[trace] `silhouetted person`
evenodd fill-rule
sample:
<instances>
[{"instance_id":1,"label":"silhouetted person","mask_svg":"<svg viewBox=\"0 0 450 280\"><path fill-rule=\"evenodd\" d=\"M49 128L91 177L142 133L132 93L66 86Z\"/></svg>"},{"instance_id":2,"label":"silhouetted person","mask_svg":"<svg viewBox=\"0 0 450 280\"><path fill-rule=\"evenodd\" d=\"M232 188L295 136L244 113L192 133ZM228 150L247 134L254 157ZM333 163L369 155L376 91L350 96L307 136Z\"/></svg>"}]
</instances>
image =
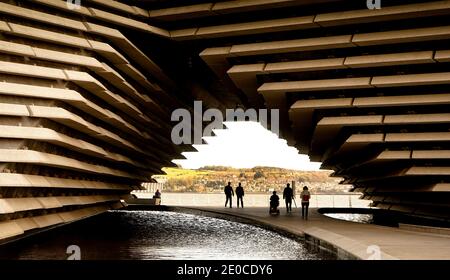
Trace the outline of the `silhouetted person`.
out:
<instances>
[{"instance_id":1,"label":"silhouetted person","mask_svg":"<svg viewBox=\"0 0 450 280\"><path fill-rule=\"evenodd\" d=\"M276 193L276 191L273 191L273 193L271 197L270 198L270 213L279 213L278 209L277 208L279 205L279 197Z\"/></svg>"},{"instance_id":2,"label":"silhouetted person","mask_svg":"<svg viewBox=\"0 0 450 280\"><path fill-rule=\"evenodd\" d=\"M229 181L227 186L225 186L224 190L226 197L225 207L227 206L228 200L230 205L229 207L232 208L232 196L234 196L234 192L230 182Z\"/></svg>"},{"instance_id":3,"label":"silhouetted person","mask_svg":"<svg viewBox=\"0 0 450 280\"><path fill-rule=\"evenodd\" d=\"M238 186L235 191L237 198L237 206L239 209L239 201L241 202L241 206L242 208L244 207L243 204L244 189L243 188L241 185L241 183L239 183Z\"/></svg>"},{"instance_id":4,"label":"silhouetted person","mask_svg":"<svg viewBox=\"0 0 450 280\"><path fill-rule=\"evenodd\" d=\"M290 189L290 185L289 182L283 192L283 199L285 199L286 206L286 210L287 212L291 212L292 211L292 207L293 191L291 187Z\"/></svg>"},{"instance_id":5,"label":"silhouetted person","mask_svg":"<svg viewBox=\"0 0 450 280\"><path fill-rule=\"evenodd\" d=\"M157 189L153 197L154 198L161 198L161 194L159 190L160 189Z\"/></svg>"},{"instance_id":6,"label":"silhouetted person","mask_svg":"<svg viewBox=\"0 0 450 280\"><path fill-rule=\"evenodd\" d=\"M302 212L302 218L307 219L308 219L308 212L309 204L309 200L311 196L307 186L304 186L303 189L302 193L300 194L301 198Z\"/></svg>"}]
</instances>

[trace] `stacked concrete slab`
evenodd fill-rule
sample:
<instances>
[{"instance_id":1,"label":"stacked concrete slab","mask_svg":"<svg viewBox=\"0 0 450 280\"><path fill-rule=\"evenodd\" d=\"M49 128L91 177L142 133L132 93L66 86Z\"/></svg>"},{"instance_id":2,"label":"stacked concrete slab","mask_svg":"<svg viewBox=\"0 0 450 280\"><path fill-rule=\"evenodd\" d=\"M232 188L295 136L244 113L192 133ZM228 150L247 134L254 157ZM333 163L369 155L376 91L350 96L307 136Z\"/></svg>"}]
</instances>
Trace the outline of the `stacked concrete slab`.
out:
<instances>
[{"instance_id":1,"label":"stacked concrete slab","mask_svg":"<svg viewBox=\"0 0 450 280\"><path fill-rule=\"evenodd\" d=\"M90 7L84 0L81 9L72 9L63 1L0 1L0 8L0 202L0 243L51 227L71 222L107 211L123 207L123 201L133 189L139 189L142 182L151 182L151 175L161 173L161 167L172 165L171 160L179 156L181 149L170 142L170 113L178 104L166 89L173 88L173 83L153 61L123 34L132 29L150 36L162 37L161 30L139 21L149 14L142 9L109 1L91 1L108 6L117 4L137 19L126 18L121 14Z\"/></svg>"},{"instance_id":2,"label":"stacked concrete slab","mask_svg":"<svg viewBox=\"0 0 450 280\"><path fill-rule=\"evenodd\" d=\"M367 10L366 1L277 1L223 1L183 7L173 7L150 11L150 16L163 22L184 19L187 23L182 28L169 32L174 40L208 45L199 55L216 75L244 93L253 107L280 108L281 136L315 161L323 162L322 168L334 169L334 175L344 178L343 183L354 185L354 190L364 193L363 198L373 200L373 206L402 212L419 217L450 221L450 167L449 154L450 146L449 83L450 1L384 1L380 10Z\"/></svg>"}]
</instances>

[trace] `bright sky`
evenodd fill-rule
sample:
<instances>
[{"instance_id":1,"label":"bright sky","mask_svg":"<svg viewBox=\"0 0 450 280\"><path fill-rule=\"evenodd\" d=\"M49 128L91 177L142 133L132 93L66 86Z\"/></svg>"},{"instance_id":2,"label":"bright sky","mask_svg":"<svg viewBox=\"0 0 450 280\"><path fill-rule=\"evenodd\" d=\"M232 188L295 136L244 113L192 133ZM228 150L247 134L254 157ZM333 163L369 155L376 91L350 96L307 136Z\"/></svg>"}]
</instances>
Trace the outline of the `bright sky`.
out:
<instances>
[{"instance_id":1,"label":"bright sky","mask_svg":"<svg viewBox=\"0 0 450 280\"><path fill-rule=\"evenodd\" d=\"M225 122L227 129L214 130L215 136L202 138L209 144L203 145L193 145L199 152L186 152L182 154L187 158L184 160L173 160L173 162L180 165L184 168L191 169L196 169L205 166L230 166L236 168L251 168L257 166L277 167L298 170L319 170L320 163L310 162L308 155L300 155L297 149L288 146L286 141L280 138L257 122Z\"/></svg>"}]
</instances>

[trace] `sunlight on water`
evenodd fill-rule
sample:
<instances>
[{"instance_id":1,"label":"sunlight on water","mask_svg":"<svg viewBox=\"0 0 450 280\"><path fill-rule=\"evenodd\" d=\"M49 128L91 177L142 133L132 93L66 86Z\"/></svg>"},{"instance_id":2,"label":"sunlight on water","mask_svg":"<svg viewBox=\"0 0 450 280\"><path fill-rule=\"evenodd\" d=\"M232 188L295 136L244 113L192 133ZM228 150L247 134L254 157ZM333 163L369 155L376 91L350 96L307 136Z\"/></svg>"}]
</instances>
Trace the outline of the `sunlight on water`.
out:
<instances>
[{"instance_id":1,"label":"sunlight on water","mask_svg":"<svg viewBox=\"0 0 450 280\"><path fill-rule=\"evenodd\" d=\"M314 259L325 258L319 253L314 253L307 249L305 244L293 240L271 231L250 225L215 218L172 212L144 211L111 211L103 215L53 231L20 244L0 249L0 259L67 259L66 250L67 246L74 244L81 248L81 259L260 259Z\"/></svg>"},{"instance_id":2,"label":"sunlight on water","mask_svg":"<svg viewBox=\"0 0 450 280\"><path fill-rule=\"evenodd\" d=\"M332 218L337 219L355 222L362 223L372 223L373 221L373 215L371 214L362 214L342 213L325 213L324 215Z\"/></svg>"}]
</instances>

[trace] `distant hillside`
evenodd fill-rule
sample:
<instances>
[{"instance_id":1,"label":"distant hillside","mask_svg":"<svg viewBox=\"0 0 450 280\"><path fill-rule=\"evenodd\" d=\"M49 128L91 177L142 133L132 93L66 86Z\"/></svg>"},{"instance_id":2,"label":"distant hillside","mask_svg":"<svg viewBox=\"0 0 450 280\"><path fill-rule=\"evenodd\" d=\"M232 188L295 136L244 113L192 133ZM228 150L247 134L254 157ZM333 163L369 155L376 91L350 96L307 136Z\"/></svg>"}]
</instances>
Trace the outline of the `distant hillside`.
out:
<instances>
[{"instance_id":1,"label":"distant hillside","mask_svg":"<svg viewBox=\"0 0 450 280\"><path fill-rule=\"evenodd\" d=\"M339 185L340 178L335 178L329 177L332 171L302 171L268 167L257 167L249 169L238 169L220 166L209 166L195 170L176 168L163 168L167 175L159 175L153 177L159 182L165 182L164 189L165 192L193 192L212 193L223 192L223 188L229 181L234 188L240 181L247 193L266 193L274 190L281 191L287 183L294 181L298 190L300 186L306 185L315 193L338 193L348 191L349 185Z\"/></svg>"}]
</instances>

